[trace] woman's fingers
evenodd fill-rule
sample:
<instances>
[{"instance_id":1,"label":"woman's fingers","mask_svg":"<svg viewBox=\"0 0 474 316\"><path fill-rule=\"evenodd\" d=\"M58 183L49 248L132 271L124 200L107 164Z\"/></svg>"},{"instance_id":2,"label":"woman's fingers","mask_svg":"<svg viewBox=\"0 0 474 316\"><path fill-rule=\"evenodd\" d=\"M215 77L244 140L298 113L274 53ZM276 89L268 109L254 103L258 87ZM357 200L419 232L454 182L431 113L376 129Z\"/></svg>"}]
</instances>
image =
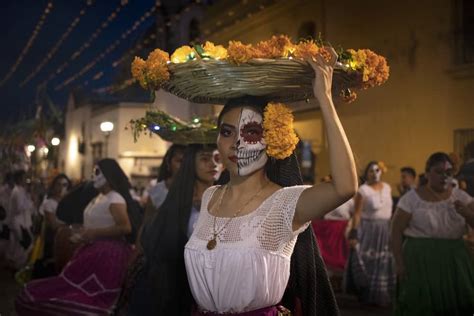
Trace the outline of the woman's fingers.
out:
<instances>
[{"instance_id":1,"label":"woman's fingers","mask_svg":"<svg viewBox=\"0 0 474 316\"><path fill-rule=\"evenodd\" d=\"M332 67L337 61L338 55L333 47L329 46L324 48L329 52L331 57L329 63Z\"/></svg>"}]
</instances>

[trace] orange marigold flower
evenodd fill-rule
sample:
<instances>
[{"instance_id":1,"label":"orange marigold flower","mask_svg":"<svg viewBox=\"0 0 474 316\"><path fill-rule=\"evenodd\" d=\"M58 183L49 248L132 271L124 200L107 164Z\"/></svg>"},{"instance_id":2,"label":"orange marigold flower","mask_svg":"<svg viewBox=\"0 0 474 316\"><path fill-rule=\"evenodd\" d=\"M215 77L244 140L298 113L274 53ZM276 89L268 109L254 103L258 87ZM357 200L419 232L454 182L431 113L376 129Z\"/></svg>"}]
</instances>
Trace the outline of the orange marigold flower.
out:
<instances>
[{"instance_id":1,"label":"orange marigold flower","mask_svg":"<svg viewBox=\"0 0 474 316\"><path fill-rule=\"evenodd\" d=\"M320 49L319 48L316 43L312 40L306 40L298 43L294 48L294 54L293 52L294 57L300 59L304 60L313 58L314 57L318 54Z\"/></svg>"},{"instance_id":2,"label":"orange marigold flower","mask_svg":"<svg viewBox=\"0 0 474 316\"><path fill-rule=\"evenodd\" d=\"M253 48L251 44L246 45L241 43L240 41L230 41L227 50L228 56L228 60L236 64L239 64L244 63L253 58L255 58L256 54L256 52L254 48Z\"/></svg>"},{"instance_id":3,"label":"orange marigold flower","mask_svg":"<svg viewBox=\"0 0 474 316\"><path fill-rule=\"evenodd\" d=\"M256 46L255 50L258 58L276 58L287 57L294 50L294 46L291 41L289 37L284 35L280 35L278 36L272 36L272 38L268 40L259 42Z\"/></svg>"},{"instance_id":4,"label":"orange marigold flower","mask_svg":"<svg viewBox=\"0 0 474 316\"><path fill-rule=\"evenodd\" d=\"M289 107L281 103L269 103L266 107L264 113L263 125L264 131L264 139L267 146L266 152L271 157L278 159L284 159L290 156L293 152L299 140L294 130L293 125L294 117Z\"/></svg>"},{"instance_id":5,"label":"orange marigold flower","mask_svg":"<svg viewBox=\"0 0 474 316\"><path fill-rule=\"evenodd\" d=\"M169 70L167 65L169 61L169 54L159 49L156 49L150 53L146 62L146 72L147 84L149 89L155 89L165 82L169 80L170 76Z\"/></svg>"},{"instance_id":6,"label":"orange marigold flower","mask_svg":"<svg viewBox=\"0 0 474 316\"><path fill-rule=\"evenodd\" d=\"M146 69L146 61L139 57L135 57L133 63L132 61L131 69L132 77L139 82L140 85L145 89L147 89L146 77L145 73Z\"/></svg>"}]
</instances>

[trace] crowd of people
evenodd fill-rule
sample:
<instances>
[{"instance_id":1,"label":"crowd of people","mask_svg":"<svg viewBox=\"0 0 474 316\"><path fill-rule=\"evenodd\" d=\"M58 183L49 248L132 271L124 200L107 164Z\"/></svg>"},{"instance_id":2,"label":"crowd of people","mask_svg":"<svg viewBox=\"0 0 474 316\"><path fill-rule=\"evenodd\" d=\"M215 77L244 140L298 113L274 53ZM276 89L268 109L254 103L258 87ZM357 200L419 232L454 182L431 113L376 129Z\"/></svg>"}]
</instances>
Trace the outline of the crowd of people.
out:
<instances>
[{"instance_id":1,"label":"crowd of people","mask_svg":"<svg viewBox=\"0 0 474 316\"><path fill-rule=\"evenodd\" d=\"M469 237L474 226L474 198L461 189L469 189L469 182L463 179L454 182L455 167L450 157L443 153L435 153L428 158L422 183L415 185L416 171L408 167L401 170L400 200L393 201L391 186L381 180L385 165L375 161L368 163L359 180L351 149L334 107L331 95L332 70L338 56L331 48L330 59L307 60L315 71L314 94L319 102L329 144L331 175L317 185L303 185L296 154L283 143L284 157L275 158L263 139L264 112L268 105L265 99L251 97L232 100L226 103L218 118L219 135L215 144L173 144L165 155L157 180L140 199L133 196L130 182L116 160L106 158L96 162L91 180L74 187L66 175L59 175L53 179L47 192L28 182L24 171L7 174L0 190L2 255L24 286L14 302L18 315L243 315L333 315L340 314L327 270L343 273L342 290L356 295L363 304L382 306L394 305L396 315L464 315L474 310L473 238Z\"/></svg>"}]
</instances>

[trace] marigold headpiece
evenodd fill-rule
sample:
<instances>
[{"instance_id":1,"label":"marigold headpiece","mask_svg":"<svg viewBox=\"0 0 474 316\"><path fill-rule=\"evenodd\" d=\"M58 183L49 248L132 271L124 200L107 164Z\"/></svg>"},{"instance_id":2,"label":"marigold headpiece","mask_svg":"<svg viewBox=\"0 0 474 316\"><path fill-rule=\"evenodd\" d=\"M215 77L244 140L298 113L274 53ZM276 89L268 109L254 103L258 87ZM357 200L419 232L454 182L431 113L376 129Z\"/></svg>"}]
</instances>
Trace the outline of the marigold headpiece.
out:
<instances>
[{"instance_id":1,"label":"marigold headpiece","mask_svg":"<svg viewBox=\"0 0 474 316\"><path fill-rule=\"evenodd\" d=\"M278 159L284 159L290 156L294 151L299 140L294 130L293 123L294 118L290 109L287 105L280 103L270 103L265 107L263 119L263 126L264 132L263 136L267 147L266 151L269 156Z\"/></svg>"}]
</instances>

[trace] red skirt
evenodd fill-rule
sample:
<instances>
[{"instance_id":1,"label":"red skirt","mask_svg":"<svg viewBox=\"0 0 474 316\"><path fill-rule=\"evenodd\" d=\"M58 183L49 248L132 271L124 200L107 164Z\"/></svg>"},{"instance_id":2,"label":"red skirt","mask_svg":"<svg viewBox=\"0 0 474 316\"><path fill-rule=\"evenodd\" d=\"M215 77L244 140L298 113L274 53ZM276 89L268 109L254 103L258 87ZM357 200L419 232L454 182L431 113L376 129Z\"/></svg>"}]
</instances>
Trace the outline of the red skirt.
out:
<instances>
[{"instance_id":1,"label":"red skirt","mask_svg":"<svg viewBox=\"0 0 474 316\"><path fill-rule=\"evenodd\" d=\"M349 254L349 245L347 240L345 237L345 232L348 222L347 220L314 220L312 224L315 234L315 236L319 246L321 254L326 265L330 270L339 271L343 271Z\"/></svg>"}]
</instances>

